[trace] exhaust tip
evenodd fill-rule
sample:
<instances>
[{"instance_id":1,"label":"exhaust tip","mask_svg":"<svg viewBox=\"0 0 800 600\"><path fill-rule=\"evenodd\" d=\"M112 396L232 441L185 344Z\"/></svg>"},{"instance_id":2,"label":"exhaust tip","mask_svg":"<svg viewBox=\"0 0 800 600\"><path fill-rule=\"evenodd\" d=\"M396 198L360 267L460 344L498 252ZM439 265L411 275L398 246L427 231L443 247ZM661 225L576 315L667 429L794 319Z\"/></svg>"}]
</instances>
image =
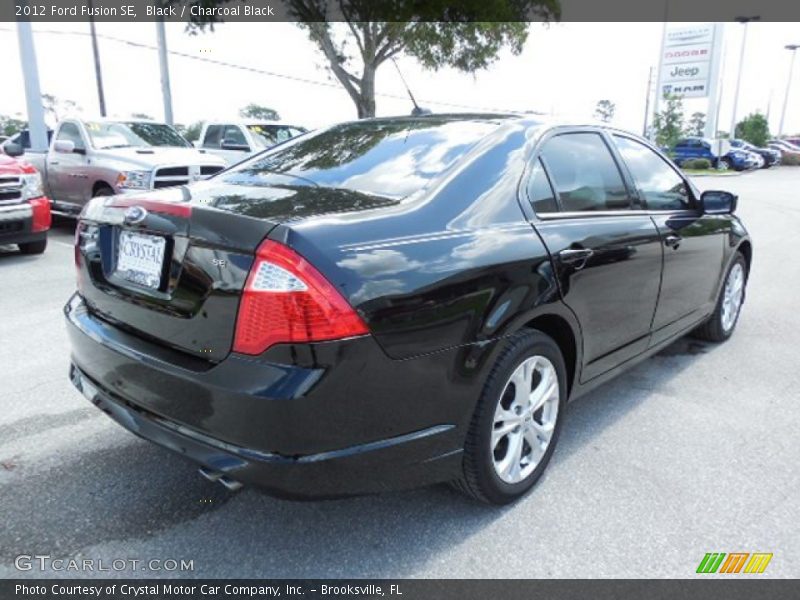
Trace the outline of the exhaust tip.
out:
<instances>
[{"instance_id":1,"label":"exhaust tip","mask_svg":"<svg viewBox=\"0 0 800 600\"><path fill-rule=\"evenodd\" d=\"M204 478L212 482L219 481L222 476L222 473L209 469L205 467L199 467L198 471Z\"/></svg>"},{"instance_id":2,"label":"exhaust tip","mask_svg":"<svg viewBox=\"0 0 800 600\"><path fill-rule=\"evenodd\" d=\"M221 476L218 481L230 491L237 491L243 487L243 484L240 482L229 478L225 476Z\"/></svg>"},{"instance_id":3,"label":"exhaust tip","mask_svg":"<svg viewBox=\"0 0 800 600\"><path fill-rule=\"evenodd\" d=\"M213 482L219 482L230 491L237 491L243 487L242 483L226 476L222 473L206 467L200 467L198 471L206 480Z\"/></svg>"}]
</instances>

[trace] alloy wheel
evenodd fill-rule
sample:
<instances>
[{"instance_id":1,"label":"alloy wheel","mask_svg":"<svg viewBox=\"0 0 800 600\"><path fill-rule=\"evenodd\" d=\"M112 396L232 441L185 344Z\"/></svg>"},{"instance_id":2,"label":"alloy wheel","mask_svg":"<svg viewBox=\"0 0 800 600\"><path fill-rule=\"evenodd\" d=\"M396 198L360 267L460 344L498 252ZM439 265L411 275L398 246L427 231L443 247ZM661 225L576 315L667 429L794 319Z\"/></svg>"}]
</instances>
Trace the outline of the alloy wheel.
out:
<instances>
[{"instance_id":1,"label":"alloy wheel","mask_svg":"<svg viewBox=\"0 0 800 600\"><path fill-rule=\"evenodd\" d=\"M726 332L730 331L733 327L738 316L741 306L743 297L745 280L744 273L744 269L741 262L735 263L728 276L723 293L721 321L722 328Z\"/></svg>"},{"instance_id":2,"label":"alloy wheel","mask_svg":"<svg viewBox=\"0 0 800 600\"><path fill-rule=\"evenodd\" d=\"M520 483L531 474L544 456L554 432L558 416L560 394L557 372L551 361L542 356L533 356L525 360L514 370L502 391L495 411L490 446L495 473L503 482L510 484Z\"/></svg>"}]
</instances>

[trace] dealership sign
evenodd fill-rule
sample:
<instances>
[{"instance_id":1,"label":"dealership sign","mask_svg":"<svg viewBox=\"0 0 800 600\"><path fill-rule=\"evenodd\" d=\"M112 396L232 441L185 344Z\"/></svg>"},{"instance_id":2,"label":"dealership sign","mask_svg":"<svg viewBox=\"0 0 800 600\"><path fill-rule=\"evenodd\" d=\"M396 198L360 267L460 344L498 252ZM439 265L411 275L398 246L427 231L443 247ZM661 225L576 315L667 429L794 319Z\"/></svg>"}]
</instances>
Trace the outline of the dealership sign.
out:
<instances>
[{"instance_id":1,"label":"dealership sign","mask_svg":"<svg viewBox=\"0 0 800 600\"><path fill-rule=\"evenodd\" d=\"M721 33L714 24L699 24L666 29L661 52L658 84L660 98L667 94L698 98L709 96L711 87L714 61L718 60L719 44L715 44L716 39Z\"/></svg>"}]
</instances>

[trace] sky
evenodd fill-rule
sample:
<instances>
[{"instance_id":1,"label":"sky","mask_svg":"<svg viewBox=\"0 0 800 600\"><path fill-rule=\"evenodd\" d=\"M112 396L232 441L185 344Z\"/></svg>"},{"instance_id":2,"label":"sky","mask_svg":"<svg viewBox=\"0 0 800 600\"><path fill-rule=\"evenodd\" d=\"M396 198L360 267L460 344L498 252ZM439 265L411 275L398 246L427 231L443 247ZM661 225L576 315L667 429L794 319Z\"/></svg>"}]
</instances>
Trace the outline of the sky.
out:
<instances>
[{"instance_id":1,"label":"sky","mask_svg":"<svg viewBox=\"0 0 800 600\"><path fill-rule=\"evenodd\" d=\"M481 110L536 111L579 119L590 119L598 100L607 99L616 104L615 126L641 134L643 128L649 68L657 68L663 23L576 23L548 24L531 23L527 43L519 56L503 50L492 67L474 74L464 74L449 68L434 72L423 70L412 57L401 57L397 62L419 103L435 112ZM312 128L357 117L353 103L325 68L325 60L298 25L287 23L234 23L218 25L213 33L188 34L183 23L166 24L168 50L200 58L228 62L276 74L272 75L215 65L172 54L169 59L175 121L183 124L200 120L236 118L239 109L251 102L275 108L283 120ZM33 23L42 92L77 102L86 117L99 115L88 23ZM753 111L768 112L772 131L777 131L789 72L790 53L783 46L800 42L800 23L749 23L737 114L740 118ZM108 115L126 117L139 112L163 119L158 60L156 51L101 37L99 43ZM15 23L1 22L0 41L5 65L3 86L0 92L0 114L24 115L25 102ZM725 26L720 129L729 129L744 26L734 23ZM378 71L376 88L379 94L377 98L377 115L409 114L411 106L394 66L386 62ZM155 23L97 23L97 34L155 47L156 43ZM800 62L798 58L786 118L785 133L800 133ZM706 99L684 100L685 112L706 111ZM291 78L327 83L320 86Z\"/></svg>"}]
</instances>

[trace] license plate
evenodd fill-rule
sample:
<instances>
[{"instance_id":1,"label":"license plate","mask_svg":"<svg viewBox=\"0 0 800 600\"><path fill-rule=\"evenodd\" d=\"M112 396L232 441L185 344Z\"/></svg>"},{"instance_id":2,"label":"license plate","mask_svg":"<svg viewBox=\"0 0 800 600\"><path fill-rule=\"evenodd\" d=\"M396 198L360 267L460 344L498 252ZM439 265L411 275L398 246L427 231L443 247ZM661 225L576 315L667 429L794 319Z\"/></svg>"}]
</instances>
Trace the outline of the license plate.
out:
<instances>
[{"instance_id":1,"label":"license plate","mask_svg":"<svg viewBox=\"0 0 800 600\"><path fill-rule=\"evenodd\" d=\"M158 289L160 285L163 268L166 239L162 237L142 234L129 231L121 231L118 248L116 274L127 280L147 288Z\"/></svg>"}]
</instances>

